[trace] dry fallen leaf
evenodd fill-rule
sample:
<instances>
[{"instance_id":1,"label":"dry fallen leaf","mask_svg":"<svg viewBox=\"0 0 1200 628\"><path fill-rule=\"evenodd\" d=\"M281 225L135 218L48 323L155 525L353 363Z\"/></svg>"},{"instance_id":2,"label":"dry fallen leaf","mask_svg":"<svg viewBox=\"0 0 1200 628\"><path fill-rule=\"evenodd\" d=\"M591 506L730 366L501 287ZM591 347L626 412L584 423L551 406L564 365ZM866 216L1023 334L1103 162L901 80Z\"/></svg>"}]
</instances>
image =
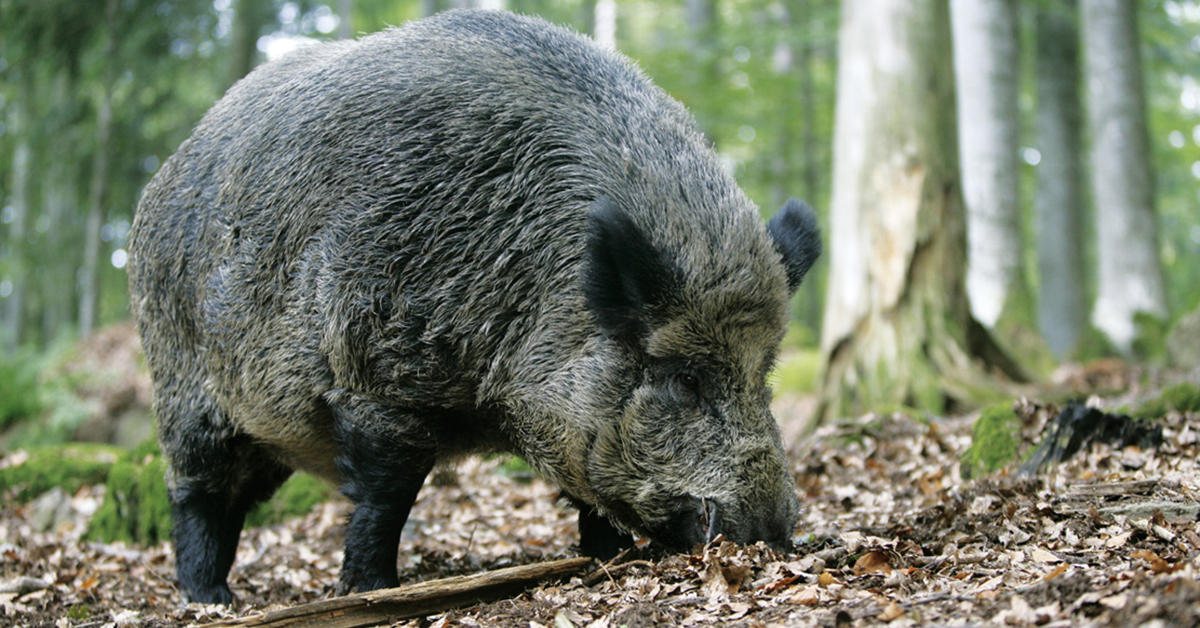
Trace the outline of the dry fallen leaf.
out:
<instances>
[{"instance_id":1,"label":"dry fallen leaf","mask_svg":"<svg viewBox=\"0 0 1200 628\"><path fill-rule=\"evenodd\" d=\"M869 574L886 575L890 574L893 570L888 553L880 551L873 551L861 556L855 563L853 571L856 576L869 575Z\"/></svg>"},{"instance_id":2,"label":"dry fallen leaf","mask_svg":"<svg viewBox=\"0 0 1200 628\"><path fill-rule=\"evenodd\" d=\"M895 601L891 601L877 617L880 620L886 622L891 622L904 616L905 612L903 608L898 605Z\"/></svg>"},{"instance_id":3,"label":"dry fallen leaf","mask_svg":"<svg viewBox=\"0 0 1200 628\"><path fill-rule=\"evenodd\" d=\"M787 600L791 603L807 606L816 606L820 600L820 595L819 591L816 587L808 586L798 588L798 590Z\"/></svg>"},{"instance_id":4,"label":"dry fallen leaf","mask_svg":"<svg viewBox=\"0 0 1200 628\"><path fill-rule=\"evenodd\" d=\"M1156 574L1172 573L1182 568L1182 565L1173 565L1167 562L1155 553L1149 550L1136 550L1129 555L1133 558L1138 558L1146 561L1150 564L1152 572Z\"/></svg>"}]
</instances>

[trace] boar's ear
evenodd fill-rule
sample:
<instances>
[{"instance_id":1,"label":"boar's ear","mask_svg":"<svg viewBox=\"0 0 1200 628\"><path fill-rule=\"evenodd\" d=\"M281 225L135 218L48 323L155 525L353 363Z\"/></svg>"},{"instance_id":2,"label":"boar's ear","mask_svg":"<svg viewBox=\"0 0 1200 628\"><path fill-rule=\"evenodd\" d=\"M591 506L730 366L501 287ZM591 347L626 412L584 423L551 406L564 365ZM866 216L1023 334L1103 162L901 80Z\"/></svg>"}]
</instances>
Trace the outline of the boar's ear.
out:
<instances>
[{"instance_id":1,"label":"boar's ear","mask_svg":"<svg viewBox=\"0 0 1200 628\"><path fill-rule=\"evenodd\" d=\"M628 215L607 198L600 198L594 205L588 219L588 231L583 270L583 287L587 304L602 331L608 336L633 341L639 340L650 331L654 317L668 301L680 284L680 272L648 239L642 229L637 226Z\"/></svg>"},{"instance_id":2,"label":"boar's ear","mask_svg":"<svg viewBox=\"0 0 1200 628\"><path fill-rule=\"evenodd\" d=\"M822 240L816 215L812 208L803 202L796 199L789 199L776 215L772 217L767 226L768 231L774 242L775 247L783 259L786 268L789 289L794 292L800 285L805 275L822 252Z\"/></svg>"}]
</instances>

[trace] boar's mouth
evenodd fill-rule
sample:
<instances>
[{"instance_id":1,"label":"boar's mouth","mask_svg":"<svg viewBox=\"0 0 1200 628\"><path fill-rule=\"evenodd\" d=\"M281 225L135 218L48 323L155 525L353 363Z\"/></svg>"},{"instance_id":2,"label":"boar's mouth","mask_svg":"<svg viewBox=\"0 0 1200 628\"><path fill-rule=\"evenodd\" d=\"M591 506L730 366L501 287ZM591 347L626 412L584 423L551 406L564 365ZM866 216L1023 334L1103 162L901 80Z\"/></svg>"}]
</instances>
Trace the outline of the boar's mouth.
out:
<instances>
[{"instance_id":1,"label":"boar's mouth","mask_svg":"<svg viewBox=\"0 0 1200 628\"><path fill-rule=\"evenodd\" d=\"M648 531L651 539L672 551L685 552L713 540L722 533L721 510L716 500L688 496L676 499L665 522Z\"/></svg>"}]
</instances>

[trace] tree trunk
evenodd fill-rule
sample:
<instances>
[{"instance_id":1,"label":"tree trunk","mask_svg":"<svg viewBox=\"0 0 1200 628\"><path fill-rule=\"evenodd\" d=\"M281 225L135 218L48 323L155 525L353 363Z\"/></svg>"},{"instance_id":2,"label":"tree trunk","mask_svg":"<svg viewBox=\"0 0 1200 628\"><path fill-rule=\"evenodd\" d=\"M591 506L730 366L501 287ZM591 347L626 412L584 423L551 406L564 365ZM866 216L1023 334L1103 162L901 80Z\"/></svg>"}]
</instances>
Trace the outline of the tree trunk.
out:
<instances>
[{"instance_id":1,"label":"tree trunk","mask_svg":"<svg viewBox=\"0 0 1200 628\"><path fill-rule=\"evenodd\" d=\"M45 224L38 227L43 243L39 267L39 290L37 296L41 309L43 342L51 342L66 332L75 318L72 314L80 259L77 223L80 206L76 173L79 137L76 128L70 122L76 115L75 93L79 84L67 69L61 69L53 80L53 117L58 123L51 130L52 155L43 173L42 217L38 219Z\"/></svg>"},{"instance_id":2,"label":"tree trunk","mask_svg":"<svg viewBox=\"0 0 1200 628\"><path fill-rule=\"evenodd\" d=\"M8 199L13 212L8 230L10 258L9 293L5 300L4 337L0 339L10 351L15 350L23 341L24 321L24 303L25 289L28 282L28 266L26 225L30 207L31 159L31 139L33 128L30 108L33 82L26 72L22 72L20 90L8 109L8 133L16 138L11 167L11 192Z\"/></svg>"},{"instance_id":3,"label":"tree trunk","mask_svg":"<svg viewBox=\"0 0 1200 628\"><path fill-rule=\"evenodd\" d=\"M343 40L352 39L355 35L355 31L353 28L353 12L354 0L339 0L338 5L338 14L339 18L338 29L338 38Z\"/></svg>"},{"instance_id":4,"label":"tree trunk","mask_svg":"<svg viewBox=\"0 0 1200 628\"><path fill-rule=\"evenodd\" d=\"M1137 22L1137 4L1126 0L1087 0L1080 3L1081 32L1085 55L1085 72L1088 118L1092 140L1090 148L1093 200L1096 211L1097 255L1097 295L1091 323L1108 337L1119 351L1128 352L1136 335L1135 314L1144 313L1163 318L1166 312L1163 276L1159 252L1150 151L1146 119Z\"/></svg>"},{"instance_id":5,"label":"tree trunk","mask_svg":"<svg viewBox=\"0 0 1200 628\"><path fill-rule=\"evenodd\" d=\"M1020 226L1018 183L1018 53L1016 23L1016 5L1014 0L951 0L955 74L957 87L963 198L967 207L968 270L966 283L973 314L985 327L994 328L1011 297L1028 302L1028 293L1021 267L1022 240Z\"/></svg>"},{"instance_id":6,"label":"tree trunk","mask_svg":"<svg viewBox=\"0 0 1200 628\"><path fill-rule=\"evenodd\" d=\"M692 94L698 96L717 80L718 62L719 55L717 44L716 0L686 0L685 4L689 38L688 44L691 50L692 61L689 65L692 84Z\"/></svg>"},{"instance_id":7,"label":"tree trunk","mask_svg":"<svg viewBox=\"0 0 1200 628\"><path fill-rule=\"evenodd\" d=\"M822 421L900 403L939 412L960 402L971 403L980 388L999 384L980 367L996 366L1015 375L1017 370L971 317L965 286L966 239L955 124L955 100L948 5L937 0L879 0L843 3L839 53L830 244L831 269L822 336L826 365L818 416Z\"/></svg>"},{"instance_id":8,"label":"tree trunk","mask_svg":"<svg viewBox=\"0 0 1200 628\"><path fill-rule=\"evenodd\" d=\"M104 220L108 191L110 155L111 151L110 142L113 120L112 109L113 93L116 75L114 64L117 50L116 17L120 0L106 0L104 56L109 60L109 67L100 90L97 106L96 133L96 145L88 200L86 224L84 236L84 256L80 278L79 335L85 338L91 334L95 323L98 296L100 247L101 243L100 232Z\"/></svg>"},{"instance_id":9,"label":"tree trunk","mask_svg":"<svg viewBox=\"0 0 1200 628\"><path fill-rule=\"evenodd\" d=\"M1036 72L1037 111L1036 129L1041 160L1037 167L1037 187L1034 199L1036 222L1039 282L1039 322L1042 333L1056 357L1062 359L1075 350L1087 318L1086 276L1084 269L1084 215L1081 168L1081 115L1078 88L1078 32L1075 19L1076 0L1054 0L1038 5L1036 16L1037 67Z\"/></svg>"},{"instance_id":10,"label":"tree trunk","mask_svg":"<svg viewBox=\"0 0 1200 628\"><path fill-rule=\"evenodd\" d=\"M232 26L226 80L225 86L226 90L252 70L256 64L258 57L257 43L262 29L272 18L272 4L265 0L236 0L234 18Z\"/></svg>"},{"instance_id":11,"label":"tree trunk","mask_svg":"<svg viewBox=\"0 0 1200 628\"><path fill-rule=\"evenodd\" d=\"M814 8L812 0L790 0L785 5L784 17L793 35L778 44L783 50L776 53L776 59L782 61L776 68L780 75L793 75L798 81L794 102L790 97L782 104L780 128L787 129L787 120L798 115L800 120L799 149L797 154L794 133L778 132L779 151L778 163L774 173L775 180L773 206L782 206L789 197L797 196L817 207L823 194L819 182L819 164L815 113L818 105L813 80L817 65L813 53L814 44L810 34ZM800 288L801 296L794 303L793 318L819 334L822 313L821 309L825 287L823 272L814 269ZM798 162L800 174L798 178L793 176ZM818 260L818 269L824 266L823 260ZM798 103L798 113L792 102Z\"/></svg>"},{"instance_id":12,"label":"tree trunk","mask_svg":"<svg viewBox=\"0 0 1200 628\"><path fill-rule=\"evenodd\" d=\"M616 0L595 0L592 18L592 37L600 46L616 50L617 10Z\"/></svg>"}]
</instances>

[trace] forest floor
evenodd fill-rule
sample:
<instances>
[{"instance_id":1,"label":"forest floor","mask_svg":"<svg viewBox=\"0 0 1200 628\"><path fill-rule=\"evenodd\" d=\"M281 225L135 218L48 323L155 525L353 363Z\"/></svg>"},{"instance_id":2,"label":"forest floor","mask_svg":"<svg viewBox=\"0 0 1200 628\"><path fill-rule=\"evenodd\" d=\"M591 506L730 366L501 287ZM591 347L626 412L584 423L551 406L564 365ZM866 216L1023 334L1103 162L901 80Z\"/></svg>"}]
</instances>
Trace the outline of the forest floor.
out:
<instances>
[{"instance_id":1,"label":"forest floor","mask_svg":"<svg viewBox=\"0 0 1200 628\"><path fill-rule=\"evenodd\" d=\"M959 458L970 443L973 415L945 418L869 415L851 423L824 428L792 447L793 469L803 502L796 551L782 555L764 547L714 543L686 555L634 558L562 581L546 583L517 596L394 624L415 627L472 626L582 628L715 625L738 626L1200 626L1200 414L1171 412L1162 417L1163 444L1155 449L1092 447L1043 475L1017 479L1013 467L970 481L960 474ZM333 597L349 505L342 499L318 505L307 517L244 532L229 582L237 599L233 608L180 604L169 545L146 547L84 542L81 532L102 498L103 485L68 495L59 507L71 513L54 532L35 532L38 507L6 503L0 506L0 624L31 627L186 626ZM402 540L399 569L404 583L574 556L576 513L559 500L555 489L535 477L507 472L502 460L465 461L452 473L438 473L423 490ZM1058 409L1049 404L1023 400L1016 405L1024 436L1033 442ZM1090 404L1106 407L1129 401L1129 392L1120 397L1092 398ZM20 453L7 453L0 466L15 464Z\"/></svg>"}]
</instances>

